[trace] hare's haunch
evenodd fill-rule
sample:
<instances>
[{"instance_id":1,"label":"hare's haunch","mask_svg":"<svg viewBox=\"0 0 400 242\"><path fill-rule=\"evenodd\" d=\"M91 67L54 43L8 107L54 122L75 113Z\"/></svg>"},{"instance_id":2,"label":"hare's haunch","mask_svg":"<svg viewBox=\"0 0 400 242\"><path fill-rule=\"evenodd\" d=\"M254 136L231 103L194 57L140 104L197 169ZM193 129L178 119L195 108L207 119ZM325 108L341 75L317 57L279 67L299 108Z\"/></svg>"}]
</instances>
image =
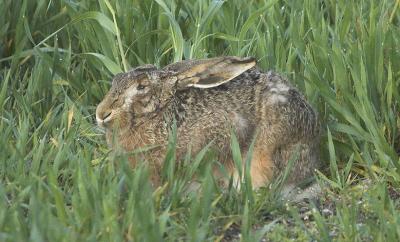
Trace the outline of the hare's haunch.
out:
<instances>
[{"instance_id":1,"label":"hare's haunch","mask_svg":"<svg viewBox=\"0 0 400 242\"><path fill-rule=\"evenodd\" d=\"M285 169L289 160L295 152L299 152L288 182L296 183L312 175L313 170L319 167L318 148L319 127L317 115L301 94L284 78L272 72L264 73L255 67L255 58L221 57L211 59L182 61L159 69L152 65L140 66L126 73L119 74L114 77L111 88L97 108L96 115L98 125L106 129L107 142L111 146L118 145L127 151L152 145L159 145L158 148L146 153L144 157L131 157L133 164L143 158L154 165L153 180L157 180L157 169L162 165L170 128L175 121L177 125L177 159L182 158L189 147L195 153L211 142L219 154L219 160L232 175L236 175L231 157L230 144L232 128L236 134L244 157L254 137L256 137L250 173L253 185L257 187L267 184L274 175Z\"/></svg>"}]
</instances>

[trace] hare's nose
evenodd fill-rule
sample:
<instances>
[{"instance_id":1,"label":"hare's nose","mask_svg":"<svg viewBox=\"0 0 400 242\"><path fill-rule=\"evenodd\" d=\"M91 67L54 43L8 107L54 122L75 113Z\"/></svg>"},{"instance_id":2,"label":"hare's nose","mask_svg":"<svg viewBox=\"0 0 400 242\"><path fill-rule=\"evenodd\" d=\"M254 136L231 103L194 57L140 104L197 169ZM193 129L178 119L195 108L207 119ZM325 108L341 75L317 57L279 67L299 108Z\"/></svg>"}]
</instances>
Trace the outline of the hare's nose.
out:
<instances>
[{"instance_id":1,"label":"hare's nose","mask_svg":"<svg viewBox=\"0 0 400 242\"><path fill-rule=\"evenodd\" d=\"M112 111L101 111L96 113L96 119L98 123L102 123L103 124L109 121L110 117L111 117Z\"/></svg>"}]
</instances>

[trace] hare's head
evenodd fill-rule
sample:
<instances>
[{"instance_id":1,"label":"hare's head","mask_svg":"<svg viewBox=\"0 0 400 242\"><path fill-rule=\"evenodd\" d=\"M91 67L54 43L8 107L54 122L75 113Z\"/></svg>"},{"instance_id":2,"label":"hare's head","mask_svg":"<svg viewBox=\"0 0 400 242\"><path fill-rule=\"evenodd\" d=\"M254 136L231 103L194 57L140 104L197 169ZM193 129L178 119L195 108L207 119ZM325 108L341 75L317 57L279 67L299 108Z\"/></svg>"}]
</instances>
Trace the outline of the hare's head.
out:
<instances>
[{"instance_id":1,"label":"hare's head","mask_svg":"<svg viewBox=\"0 0 400 242\"><path fill-rule=\"evenodd\" d=\"M116 75L113 79L111 88L97 108L96 113L96 118L99 125L106 128L116 125L121 128L134 125L137 120L157 112L163 108L173 97L177 90L183 90L190 87L205 88L215 87L229 81L255 65L255 58L224 57L200 60L193 60L178 62L167 66L162 69L158 69L152 65L146 65L138 67L126 73Z\"/></svg>"}]
</instances>

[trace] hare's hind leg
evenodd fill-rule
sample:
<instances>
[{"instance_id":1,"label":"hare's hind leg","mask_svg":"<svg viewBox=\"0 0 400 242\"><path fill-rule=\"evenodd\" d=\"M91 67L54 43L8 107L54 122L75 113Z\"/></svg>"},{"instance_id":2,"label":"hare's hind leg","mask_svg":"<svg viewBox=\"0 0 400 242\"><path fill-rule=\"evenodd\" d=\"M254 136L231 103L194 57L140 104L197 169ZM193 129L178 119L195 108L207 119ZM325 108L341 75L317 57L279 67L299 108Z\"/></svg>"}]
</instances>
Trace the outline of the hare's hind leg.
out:
<instances>
[{"instance_id":1,"label":"hare's hind leg","mask_svg":"<svg viewBox=\"0 0 400 242\"><path fill-rule=\"evenodd\" d=\"M253 189L257 189L259 187L267 185L271 179L273 175L274 167L271 152L266 149L262 147L255 147L253 151L252 156L250 167L249 176L250 174ZM233 185L238 189L240 189L240 185L244 178L244 174L240 177L237 169L233 161L224 166L229 176L232 176L233 180ZM214 176L218 178L225 178L223 179L219 179L226 188L229 182L229 178L225 176L221 176L222 173L219 170L214 171ZM242 161L245 162L247 156L244 152ZM243 162L242 167L242 171L245 171L245 165Z\"/></svg>"},{"instance_id":2,"label":"hare's hind leg","mask_svg":"<svg viewBox=\"0 0 400 242\"><path fill-rule=\"evenodd\" d=\"M274 163L279 173L284 172L288 165L290 160L293 159L293 165L290 170L290 173L286 181L286 184L298 185L304 181L308 178L312 178L313 174L316 169L320 168L320 162L319 160L317 143L314 141L305 142L301 141L294 144L288 144L281 147L275 150L273 157Z\"/></svg>"},{"instance_id":3,"label":"hare's hind leg","mask_svg":"<svg viewBox=\"0 0 400 242\"><path fill-rule=\"evenodd\" d=\"M275 175L276 167L276 159L275 154L277 148L283 140L275 138L277 137L281 137L280 133L282 129L279 124L268 124L270 125L263 126L258 130L251 163L251 168L250 173L253 187L256 188L267 185L270 183L272 179Z\"/></svg>"},{"instance_id":4,"label":"hare's hind leg","mask_svg":"<svg viewBox=\"0 0 400 242\"><path fill-rule=\"evenodd\" d=\"M250 169L250 174L253 188L259 188L259 187L267 185L273 177L274 165L274 163L272 157L272 152L266 147L262 145L256 145L253 152Z\"/></svg>"},{"instance_id":5,"label":"hare's hind leg","mask_svg":"<svg viewBox=\"0 0 400 242\"><path fill-rule=\"evenodd\" d=\"M320 167L317 144L315 141L306 143L305 141L294 144L289 144L279 148L275 152L273 157L276 165L276 172L282 174L285 170L289 168L289 173L283 187L281 194L283 199L298 202L305 199L310 199L312 200L318 197L321 192L319 184L312 180L314 171ZM292 167L288 167L291 160L293 160Z\"/></svg>"},{"instance_id":6,"label":"hare's hind leg","mask_svg":"<svg viewBox=\"0 0 400 242\"><path fill-rule=\"evenodd\" d=\"M286 181L286 185L292 185L296 186L307 178L312 178L314 171L320 167L317 143L313 141L314 142L299 142L295 144L289 144L278 147L275 147L271 144L264 142L257 142L255 146L251 163L250 172L253 188L257 188L268 184L273 177L284 172L288 165L290 159L295 159L293 165L290 170L290 173Z\"/></svg>"}]
</instances>

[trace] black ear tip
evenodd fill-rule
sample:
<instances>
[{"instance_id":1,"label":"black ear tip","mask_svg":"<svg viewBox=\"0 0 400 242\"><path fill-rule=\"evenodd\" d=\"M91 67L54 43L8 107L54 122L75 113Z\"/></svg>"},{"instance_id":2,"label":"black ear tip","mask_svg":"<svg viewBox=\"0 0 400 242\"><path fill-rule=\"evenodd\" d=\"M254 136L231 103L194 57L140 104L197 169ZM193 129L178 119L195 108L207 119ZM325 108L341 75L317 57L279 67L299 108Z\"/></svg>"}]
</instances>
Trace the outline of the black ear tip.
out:
<instances>
[{"instance_id":1,"label":"black ear tip","mask_svg":"<svg viewBox=\"0 0 400 242\"><path fill-rule=\"evenodd\" d=\"M252 63L252 62L256 63L256 58L254 57L246 57L242 58L238 57L236 57L232 59L232 63L244 64L248 63Z\"/></svg>"},{"instance_id":2,"label":"black ear tip","mask_svg":"<svg viewBox=\"0 0 400 242\"><path fill-rule=\"evenodd\" d=\"M246 57L242 60L244 61L249 62L256 62L257 61L255 57Z\"/></svg>"}]
</instances>

